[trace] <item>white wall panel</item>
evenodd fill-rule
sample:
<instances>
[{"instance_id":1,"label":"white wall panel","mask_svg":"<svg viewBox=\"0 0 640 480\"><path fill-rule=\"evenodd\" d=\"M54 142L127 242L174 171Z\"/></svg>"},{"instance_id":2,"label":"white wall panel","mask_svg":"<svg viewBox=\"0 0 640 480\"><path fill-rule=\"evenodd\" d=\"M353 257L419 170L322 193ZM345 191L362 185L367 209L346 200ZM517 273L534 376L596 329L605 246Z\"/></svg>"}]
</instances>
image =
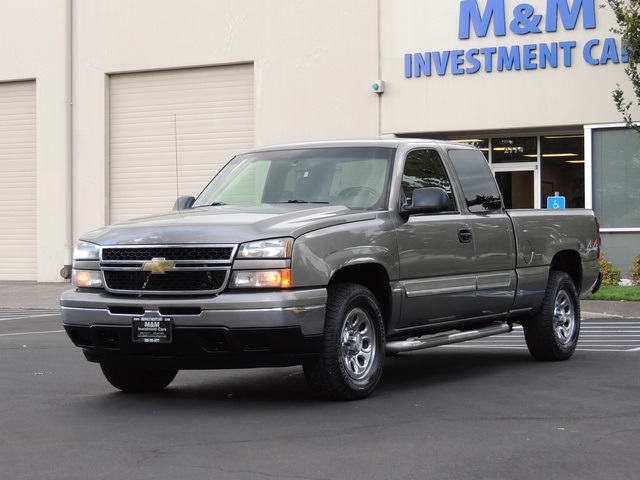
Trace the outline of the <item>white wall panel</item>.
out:
<instances>
[{"instance_id":1,"label":"white wall panel","mask_svg":"<svg viewBox=\"0 0 640 480\"><path fill-rule=\"evenodd\" d=\"M114 75L110 79L110 116L109 127L110 165L109 169L110 195L110 222L115 223L140 216L163 213L170 210L176 198L176 154L178 166L179 195L197 195L212 177L235 153L254 146L254 104L253 65L238 65Z\"/></svg>"},{"instance_id":2,"label":"white wall panel","mask_svg":"<svg viewBox=\"0 0 640 480\"><path fill-rule=\"evenodd\" d=\"M35 81L0 83L0 206L0 280L36 280L37 251L36 166L36 104Z\"/></svg>"}]
</instances>

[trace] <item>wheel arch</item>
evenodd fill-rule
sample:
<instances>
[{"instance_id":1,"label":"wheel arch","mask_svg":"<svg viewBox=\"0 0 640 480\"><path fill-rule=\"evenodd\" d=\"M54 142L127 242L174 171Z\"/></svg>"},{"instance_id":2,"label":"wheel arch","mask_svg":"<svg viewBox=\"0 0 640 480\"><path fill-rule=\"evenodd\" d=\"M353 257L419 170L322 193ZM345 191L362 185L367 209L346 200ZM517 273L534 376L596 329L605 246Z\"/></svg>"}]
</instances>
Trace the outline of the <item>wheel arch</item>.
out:
<instances>
[{"instance_id":1,"label":"wheel arch","mask_svg":"<svg viewBox=\"0 0 640 480\"><path fill-rule=\"evenodd\" d=\"M382 313L385 326L388 330L389 320L391 317L392 303L388 272L382 265L375 263L362 264L346 266L341 268L334 273L330 279L329 284L344 283L350 283L359 284L369 289L379 303Z\"/></svg>"},{"instance_id":2,"label":"wheel arch","mask_svg":"<svg viewBox=\"0 0 640 480\"><path fill-rule=\"evenodd\" d=\"M582 270L580 254L576 251L572 250L564 250L555 254L550 265L550 271L557 271L567 273L572 280L578 292L581 290L582 278Z\"/></svg>"}]
</instances>

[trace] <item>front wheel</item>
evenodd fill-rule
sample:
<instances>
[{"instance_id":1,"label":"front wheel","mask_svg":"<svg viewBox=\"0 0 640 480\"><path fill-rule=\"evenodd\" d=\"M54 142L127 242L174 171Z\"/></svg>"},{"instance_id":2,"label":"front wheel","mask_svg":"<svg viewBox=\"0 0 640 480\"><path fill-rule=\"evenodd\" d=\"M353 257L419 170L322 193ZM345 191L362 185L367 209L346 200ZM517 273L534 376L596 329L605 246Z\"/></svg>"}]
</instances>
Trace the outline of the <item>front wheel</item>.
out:
<instances>
[{"instance_id":1,"label":"front wheel","mask_svg":"<svg viewBox=\"0 0 640 480\"><path fill-rule=\"evenodd\" d=\"M162 390L171 383L177 374L178 369L141 369L114 365L108 362L102 362L100 365L104 375L111 385L121 390L131 392L152 392Z\"/></svg>"},{"instance_id":2,"label":"front wheel","mask_svg":"<svg viewBox=\"0 0 640 480\"><path fill-rule=\"evenodd\" d=\"M338 400L354 400L366 397L374 390L381 376L385 354L385 333L382 315L377 300L367 288L356 284L338 284L330 287L326 315L322 350L319 356L303 366L305 376L312 390L321 397Z\"/></svg>"},{"instance_id":3,"label":"front wheel","mask_svg":"<svg viewBox=\"0 0 640 480\"><path fill-rule=\"evenodd\" d=\"M580 309L578 295L574 284L570 277L564 272L551 272L541 307L535 315L523 323L525 339L530 352L536 360L551 361L566 360L572 356L576 348L580 329Z\"/></svg>"}]
</instances>

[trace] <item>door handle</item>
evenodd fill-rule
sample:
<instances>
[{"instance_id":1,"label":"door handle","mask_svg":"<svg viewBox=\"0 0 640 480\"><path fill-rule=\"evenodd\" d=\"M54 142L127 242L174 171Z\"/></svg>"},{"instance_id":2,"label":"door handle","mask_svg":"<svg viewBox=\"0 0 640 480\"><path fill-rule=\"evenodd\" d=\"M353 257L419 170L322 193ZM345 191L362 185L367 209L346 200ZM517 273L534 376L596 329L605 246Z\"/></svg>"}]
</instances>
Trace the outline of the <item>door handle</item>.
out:
<instances>
[{"instance_id":1,"label":"door handle","mask_svg":"<svg viewBox=\"0 0 640 480\"><path fill-rule=\"evenodd\" d=\"M468 229L464 229L464 228L458 230L458 236L460 243L470 243L472 240L472 234L470 230Z\"/></svg>"}]
</instances>

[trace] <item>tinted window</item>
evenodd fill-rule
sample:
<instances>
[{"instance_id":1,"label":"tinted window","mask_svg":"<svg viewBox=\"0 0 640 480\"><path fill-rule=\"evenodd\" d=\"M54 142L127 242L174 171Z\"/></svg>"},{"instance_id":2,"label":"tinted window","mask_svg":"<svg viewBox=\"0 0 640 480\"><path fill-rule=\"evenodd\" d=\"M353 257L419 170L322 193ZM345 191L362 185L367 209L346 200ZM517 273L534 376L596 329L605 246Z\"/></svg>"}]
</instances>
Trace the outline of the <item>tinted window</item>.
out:
<instances>
[{"instance_id":1,"label":"tinted window","mask_svg":"<svg viewBox=\"0 0 640 480\"><path fill-rule=\"evenodd\" d=\"M448 151L449 156L458 175L469 211L475 213L497 210L502 207L499 191L489 166L485 158L481 152L476 150L457 150L453 149Z\"/></svg>"},{"instance_id":2,"label":"tinted window","mask_svg":"<svg viewBox=\"0 0 640 480\"><path fill-rule=\"evenodd\" d=\"M410 203L413 190L420 188L431 187L438 187L442 188L446 191L449 198L449 210L452 211L456 210L455 203L450 181L440 157L436 151L432 150L416 150L408 153L405 165L402 181L402 187L407 203Z\"/></svg>"}]
</instances>

